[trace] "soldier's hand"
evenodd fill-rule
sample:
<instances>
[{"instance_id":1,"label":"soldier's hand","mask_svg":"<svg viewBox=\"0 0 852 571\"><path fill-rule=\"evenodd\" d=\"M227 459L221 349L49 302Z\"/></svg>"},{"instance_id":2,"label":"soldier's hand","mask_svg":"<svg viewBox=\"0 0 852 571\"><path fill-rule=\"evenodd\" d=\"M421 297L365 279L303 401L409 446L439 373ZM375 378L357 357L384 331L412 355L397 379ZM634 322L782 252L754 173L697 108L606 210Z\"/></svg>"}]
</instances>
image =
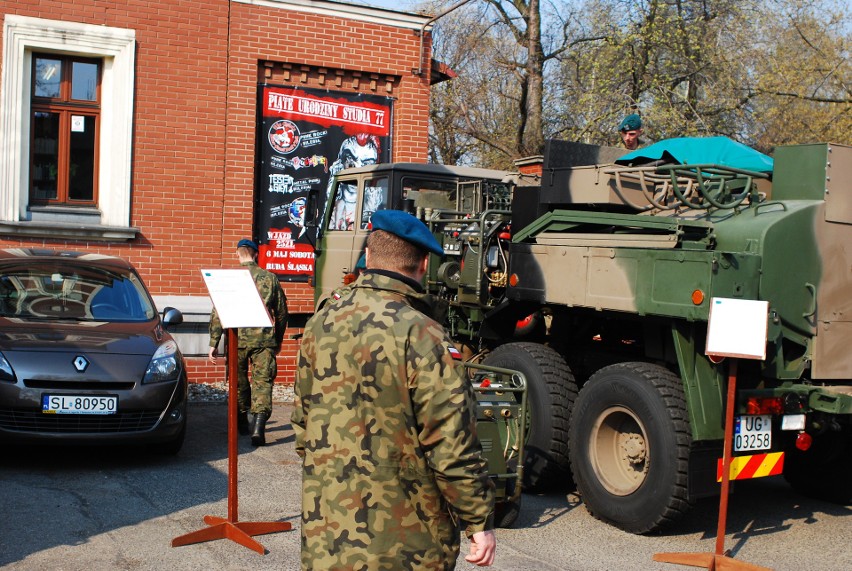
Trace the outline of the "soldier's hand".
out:
<instances>
[{"instance_id":1,"label":"soldier's hand","mask_svg":"<svg viewBox=\"0 0 852 571\"><path fill-rule=\"evenodd\" d=\"M216 347L211 347L208 354L208 358L211 363L216 364L217 360L218 353Z\"/></svg>"},{"instance_id":2,"label":"soldier's hand","mask_svg":"<svg viewBox=\"0 0 852 571\"><path fill-rule=\"evenodd\" d=\"M471 540L469 555L464 556L466 561L479 566L489 566L493 563L496 550L496 537L493 530L477 532L475 532Z\"/></svg>"}]
</instances>

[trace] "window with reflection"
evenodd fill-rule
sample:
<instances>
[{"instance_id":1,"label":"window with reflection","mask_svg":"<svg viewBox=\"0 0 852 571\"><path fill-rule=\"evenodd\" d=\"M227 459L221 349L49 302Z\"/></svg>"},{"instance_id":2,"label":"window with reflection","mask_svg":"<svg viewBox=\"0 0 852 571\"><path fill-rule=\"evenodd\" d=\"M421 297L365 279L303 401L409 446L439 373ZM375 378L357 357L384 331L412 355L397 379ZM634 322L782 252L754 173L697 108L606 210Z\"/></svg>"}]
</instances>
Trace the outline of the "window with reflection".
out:
<instances>
[{"instance_id":1,"label":"window with reflection","mask_svg":"<svg viewBox=\"0 0 852 571\"><path fill-rule=\"evenodd\" d=\"M364 185L364 189L363 204L361 218L361 229L368 229L372 215L375 211L382 210L387 208L389 195L388 190L388 177L377 177L366 181Z\"/></svg>"},{"instance_id":2,"label":"window with reflection","mask_svg":"<svg viewBox=\"0 0 852 571\"><path fill-rule=\"evenodd\" d=\"M53 321L64 319L79 321L120 322L149 321L156 317L156 311L140 279L134 272L122 269L109 269L72 262L65 264L44 263L27 265L7 264L0 279L0 317L11 317L28 321Z\"/></svg>"},{"instance_id":3,"label":"window with reflection","mask_svg":"<svg viewBox=\"0 0 852 571\"><path fill-rule=\"evenodd\" d=\"M358 188L357 180L349 181L338 180L334 188L332 208L329 229L331 231L352 231L355 227L355 211Z\"/></svg>"},{"instance_id":4,"label":"window with reflection","mask_svg":"<svg viewBox=\"0 0 852 571\"><path fill-rule=\"evenodd\" d=\"M31 204L95 205L97 201L98 144L100 120L100 85L102 64L100 60L50 54L33 54L31 127L30 196Z\"/></svg>"}]
</instances>

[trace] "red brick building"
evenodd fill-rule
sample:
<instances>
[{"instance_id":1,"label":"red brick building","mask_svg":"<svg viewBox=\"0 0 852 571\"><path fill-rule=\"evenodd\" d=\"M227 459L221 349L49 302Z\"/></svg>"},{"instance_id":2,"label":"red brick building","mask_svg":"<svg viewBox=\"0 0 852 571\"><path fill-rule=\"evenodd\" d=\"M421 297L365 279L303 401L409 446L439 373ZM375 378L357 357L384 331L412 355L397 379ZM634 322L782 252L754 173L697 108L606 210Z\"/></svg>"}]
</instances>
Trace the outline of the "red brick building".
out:
<instances>
[{"instance_id":1,"label":"red brick building","mask_svg":"<svg viewBox=\"0 0 852 571\"><path fill-rule=\"evenodd\" d=\"M259 85L266 84L384 97L393 103L389 156L396 161L426 161L430 71L429 17L323 0L216 0L148 3L131 0L5 0L0 7L0 68L0 246L81 250L125 257L139 269L159 306L176 305L188 319L178 340L190 363L190 378L195 382L222 380L225 367L209 367L201 355L206 353L209 300L199 269L235 266L234 246L240 237L256 236ZM306 281L283 281L296 325L312 312L313 294ZM279 357L279 382L292 383L297 342L289 339ZM61 74L50 73L52 69L73 69L76 80L66 86ZM88 158L74 161L81 147ZM45 143L44 132L59 133Z\"/></svg>"}]
</instances>

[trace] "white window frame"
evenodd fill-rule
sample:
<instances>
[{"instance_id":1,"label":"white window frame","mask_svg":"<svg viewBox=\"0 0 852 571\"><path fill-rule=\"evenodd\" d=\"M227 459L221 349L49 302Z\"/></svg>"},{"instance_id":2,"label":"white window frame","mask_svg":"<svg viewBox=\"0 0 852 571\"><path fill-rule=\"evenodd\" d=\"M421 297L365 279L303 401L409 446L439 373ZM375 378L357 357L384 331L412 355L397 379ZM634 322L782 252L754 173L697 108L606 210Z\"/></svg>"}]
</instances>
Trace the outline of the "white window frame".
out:
<instances>
[{"instance_id":1,"label":"white window frame","mask_svg":"<svg viewBox=\"0 0 852 571\"><path fill-rule=\"evenodd\" d=\"M32 57L34 52L67 54L103 59L101 122L98 179L99 194L98 205L99 217L95 217L95 225L112 229L100 238L127 239L135 237L135 232L123 234L116 229L130 227L134 71L135 61L135 30L11 15L7 14L4 21L2 71L0 78L0 232L30 234L25 225L35 225L29 207L29 163ZM60 208L52 232L61 231L70 211L63 214ZM79 228L79 223L67 226Z\"/></svg>"}]
</instances>

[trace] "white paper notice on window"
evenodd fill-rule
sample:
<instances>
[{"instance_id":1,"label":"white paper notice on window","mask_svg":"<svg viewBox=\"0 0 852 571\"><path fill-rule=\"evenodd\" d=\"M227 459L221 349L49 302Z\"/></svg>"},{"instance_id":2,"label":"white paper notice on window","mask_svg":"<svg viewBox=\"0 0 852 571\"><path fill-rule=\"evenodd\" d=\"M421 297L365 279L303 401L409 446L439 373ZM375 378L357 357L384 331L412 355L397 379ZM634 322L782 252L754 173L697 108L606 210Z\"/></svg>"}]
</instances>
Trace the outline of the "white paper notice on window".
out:
<instances>
[{"instance_id":1,"label":"white paper notice on window","mask_svg":"<svg viewBox=\"0 0 852 571\"><path fill-rule=\"evenodd\" d=\"M250 327L271 327L273 323L261 298L248 269L201 269L202 275L214 306L224 329Z\"/></svg>"},{"instance_id":2,"label":"white paper notice on window","mask_svg":"<svg viewBox=\"0 0 852 571\"><path fill-rule=\"evenodd\" d=\"M764 301L722 298L711 298L706 349L706 355L765 360L769 303Z\"/></svg>"},{"instance_id":3,"label":"white paper notice on window","mask_svg":"<svg viewBox=\"0 0 852 571\"><path fill-rule=\"evenodd\" d=\"M85 132L85 117L83 116L71 115L71 131L74 132L81 132L79 133Z\"/></svg>"}]
</instances>

